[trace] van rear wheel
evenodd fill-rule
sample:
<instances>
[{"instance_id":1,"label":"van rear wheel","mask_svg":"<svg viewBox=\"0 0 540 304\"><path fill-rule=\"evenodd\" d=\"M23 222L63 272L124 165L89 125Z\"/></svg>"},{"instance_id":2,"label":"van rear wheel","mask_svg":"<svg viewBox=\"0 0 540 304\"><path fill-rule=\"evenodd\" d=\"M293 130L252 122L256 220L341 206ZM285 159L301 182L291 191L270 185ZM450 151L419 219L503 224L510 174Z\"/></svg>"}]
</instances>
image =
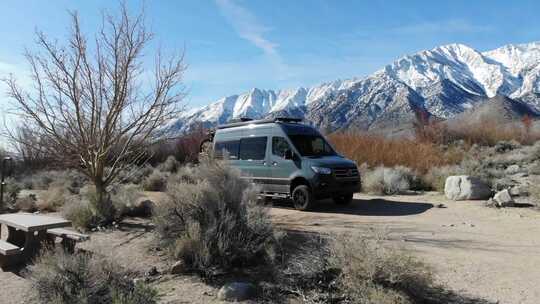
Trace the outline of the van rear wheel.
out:
<instances>
[{"instance_id":1,"label":"van rear wheel","mask_svg":"<svg viewBox=\"0 0 540 304\"><path fill-rule=\"evenodd\" d=\"M347 205L351 203L353 199L353 193L349 193L347 194L336 196L333 197L333 200L336 204L341 205Z\"/></svg>"},{"instance_id":2,"label":"van rear wheel","mask_svg":"<svg viewBox=\"0 0 540 304\"><path fill-rule=\"evenodd\" d=\"M303 211L308 210L312 207L314 199L312 194L308 186L304 185L299 185L293 190L292 195L293 204L295 209Z\"/></svg>"}]
</instances>

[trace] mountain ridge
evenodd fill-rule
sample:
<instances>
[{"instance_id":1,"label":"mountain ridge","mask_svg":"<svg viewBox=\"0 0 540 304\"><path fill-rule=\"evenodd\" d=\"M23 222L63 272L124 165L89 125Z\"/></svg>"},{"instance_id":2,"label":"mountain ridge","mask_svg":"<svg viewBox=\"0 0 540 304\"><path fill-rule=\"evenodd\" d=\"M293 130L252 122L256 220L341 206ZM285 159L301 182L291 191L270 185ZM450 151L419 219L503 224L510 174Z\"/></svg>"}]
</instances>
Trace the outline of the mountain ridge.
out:
<instances>
[{"instance_id":1,"label":"mountain ridge","mask_svg":"<svg viewBox=\"0 0 540 304\"><path fill-rule=\"evenodd\" d=\"M535 113L540 112L540 41L522 44L510 44L491 50L480 52L466 45L457 43L444 45L403 56L370 75L362 78L354 78L324 83L316 86L277 90L267 90L254 88L247 92L222 98L206 106L188 111L169 123L166 127L167 132L179 133L189 131L196 125L210 127L224 123L231 119L241 117L259 118L283 115L297 116L305 119L315 125L333 130L351 127L369 130L404 123L411 118L414 111L425 110L431 115L445 119L452 118L497 96L504 96L522 103Z\"/></svg>"}]
</instances>

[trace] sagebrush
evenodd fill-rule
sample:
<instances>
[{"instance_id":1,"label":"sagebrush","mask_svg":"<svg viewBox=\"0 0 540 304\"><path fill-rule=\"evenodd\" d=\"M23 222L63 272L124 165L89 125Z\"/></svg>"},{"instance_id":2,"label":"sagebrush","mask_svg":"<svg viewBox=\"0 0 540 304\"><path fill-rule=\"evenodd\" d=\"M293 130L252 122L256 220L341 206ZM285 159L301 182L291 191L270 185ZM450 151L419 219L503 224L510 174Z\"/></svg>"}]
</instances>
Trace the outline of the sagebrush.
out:
<instances>
[{"instance_id":1,"label":"sagebrush","mask_svg":"<svg viewBox=\"0 0 540 304\"><path fill-rule=\"evenodd\" d=\"M212 160L206 160L198 166L181 168L179 173L171 177L167 188L168 200L156 207L154 218L156 224L160 242L169 249L172 255L183 260L195 271L210 276L215 269L228 270L238 267L246 267L273 263L276 253L279 249L279 234L275 231L266 207L257 204L257 189L253 188L247 180L241 178L239 171Z\"/></svg>"},{"instance_id":2,"label":"sagebrush","mask_svg":"<svg viewBox=\"0 0 540 304\"><path fill-rule=\"evenodd\" d=\"M380 166L372 170L363 171L363 183L365 191L372 194L387 195L400 194L410 190L420 190L423 186L421 179L409 168L401 166L397 166L392 168L388 168Z\"/></svg>"},{"instance_id":3,"label":"sagebrush","mask_svg":"<svg viewBox=\"0 0 540 304\"><path fill-rule=\"evenodd\" d=\"M434 282L432 271L430 267L401 249L387 243L385 234L379 231L365 235L357 234L337 235L333 234L322 237L308 243L302 251L297 253L287 262L286 266L281 272L280 282L284 290L298 294L308 303L394 304L431 303L426 301L430 293L437 287Z\"/></svg>"},{"instance_id":4,"label":"sagebrush","mask_svg":"<svg viewBox=\"0 0 540 304\"><path fill-rule=\"evenodd\" d=\"M68 254L61 250L56 251L46 251L29 267L26 275L30 283L30 287L27 291L34 303L50 304L48 303L63 304L83 303L90 304L152 304L157 303L158 298L156 290L142 283L134 283L135 274L128 271L109 259L86 253Z\"/></svg>"}]
</instances>

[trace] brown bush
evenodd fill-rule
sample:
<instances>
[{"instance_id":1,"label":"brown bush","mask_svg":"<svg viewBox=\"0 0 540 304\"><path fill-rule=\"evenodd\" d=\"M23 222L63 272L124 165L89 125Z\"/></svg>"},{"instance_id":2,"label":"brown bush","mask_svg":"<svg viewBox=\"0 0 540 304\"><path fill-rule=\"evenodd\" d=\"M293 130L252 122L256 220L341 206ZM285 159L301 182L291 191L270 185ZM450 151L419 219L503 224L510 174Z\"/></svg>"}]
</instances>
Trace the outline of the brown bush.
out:
<instances>
[{"instance_id":1,"label":"brown bush","mask_svg":"<svg viewBox=\"0 0 540 304\"><path fill-rule=\"evenodd\" d=\"M516 141L522 144L531 144L540 139L540 135L531 129L532 122L530 117L527 116L523 118L521 125L515 124L506 124L502 125L494 121L484 120L477 122L460 121L449 124L442 122L429 124L423 130L422 136L418 137L420 141L441 144L451 144L457 141L462 141L468 145L493 146L501 141Z\"/></svg>"},{"instance_id":2,"label":"brown bush","mask_svg":"<svg viewBox=\"0 0 540 304\"><path fill-rule=\"evenodd\" d=\"M463 152L456 148L450 148L445 150L438 145L433 143L409 139L390 139L380 136L363 133L337 133L329 136L329 139L338 151L359 164L367 163L371 167L383 166L388 167L392 167L402 165L421 173L427 172L431 167L449 165L459 163L463 157Z\"/></svg>"},{"instance_id":3,"label":"brown bush","mask_svg":"<svg viewBox=\"0 0 540 304\"><path fill-rule=\"evenodd\" d=\"M514 140L522 144L531 144L540 138L540 134L533 133L528 126L522 127L515 125L502 125L494 121L483 121L476 123L462 123L447 127L445 130L446 134L444 140L446 143L458 140L462 140L469 145L477 144L483 146L493 146L501 141L510 141Z\"/></svg>"},{"instance_id":4,"label":"brown bush","mask_svg":"<svg viewBox=\"0 0 540 304\"><path fill-rule=\"evenodd\" d=\"M149 156L148 163L154 166L156 166L167 161L168 158L172 156L180 163L188 163L197 162L201 142L207 137L207 131L201 127L198 127L192 132L177 138L174 138L161 141L154 144L149 148L148 154Z\"/></svg>"}]
</instances>

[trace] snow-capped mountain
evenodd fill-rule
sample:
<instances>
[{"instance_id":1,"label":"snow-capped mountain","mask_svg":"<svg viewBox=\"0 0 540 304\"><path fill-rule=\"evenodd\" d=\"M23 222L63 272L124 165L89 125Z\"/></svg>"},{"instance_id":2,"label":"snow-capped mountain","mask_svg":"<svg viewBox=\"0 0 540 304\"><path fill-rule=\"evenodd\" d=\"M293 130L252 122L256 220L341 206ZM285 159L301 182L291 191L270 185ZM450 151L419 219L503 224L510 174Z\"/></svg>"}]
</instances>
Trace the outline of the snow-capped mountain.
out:
<instances>
[{"instance_id":1,"label":"snow-capped mountain","mask_svg":"<svg viewBox=\"0 0 540 304\"><path fill-rule=\"evenodd\" d=\"M489 51L481 52L462 44L454 44L446 45L402 57L367 77L336 81L309 88L298 88L278 91L254 89L246 93L223 98L207 106L189 111L169 123L166 129L172 132L181 132L188 131L198 124L208 127L227 122L231 119L241 117L260 118L269 116L290 115L304 118L318 126L333 129L352 127L364 129L395 128L414 117L414 113L420 110L441 118L451 118L470 109L482 104L489 98L497 96L505 96L522 102L532 110L540 112L540 41L526 44L508 45Z\"/></svg>"}]
</instances>

